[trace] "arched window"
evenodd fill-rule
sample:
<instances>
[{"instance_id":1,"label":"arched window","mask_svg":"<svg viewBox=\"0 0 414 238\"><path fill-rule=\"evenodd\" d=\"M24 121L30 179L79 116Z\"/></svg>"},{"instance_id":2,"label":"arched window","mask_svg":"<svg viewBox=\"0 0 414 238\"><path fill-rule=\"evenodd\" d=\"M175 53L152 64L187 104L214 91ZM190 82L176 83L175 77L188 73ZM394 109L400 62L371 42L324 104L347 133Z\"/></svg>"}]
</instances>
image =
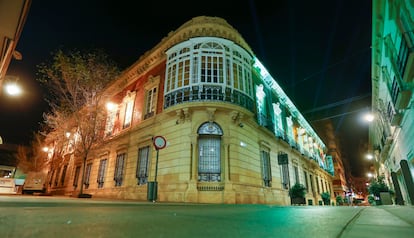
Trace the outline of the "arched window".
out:
<instances>
[{"instance_id":1,"label":"arched window","mask_svg":"<svg viewBox=\"0 0 414 238\"><path fill-rule=\"evenodd\" d=\"M216 182L221 181L221 137L223 134L222 130L219 125L213 122L206 122L199 127L198 132L199 137L198 138L198 181Z\"/></svg>"}]
</instances>

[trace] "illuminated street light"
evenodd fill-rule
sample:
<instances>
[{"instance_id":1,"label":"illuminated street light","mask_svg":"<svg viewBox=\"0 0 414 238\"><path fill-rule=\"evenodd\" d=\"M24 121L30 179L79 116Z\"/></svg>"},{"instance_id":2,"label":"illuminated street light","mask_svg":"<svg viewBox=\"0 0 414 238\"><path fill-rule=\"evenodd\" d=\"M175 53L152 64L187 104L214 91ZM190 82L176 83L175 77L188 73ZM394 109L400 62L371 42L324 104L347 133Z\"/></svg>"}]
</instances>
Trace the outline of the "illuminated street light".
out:
<instances>
[{"instance_id":1,"label":"illuminated street light","mask_svg":"<svg viewBox=\"0 0 414 238\"><path fill-rule=\"evenodd\" d=\"M367 173L367 176L370 178L374 177L373 176L373 174L371 173Z\"/></svg>"},{"instance_id":2,"label":"illuminated street light","mask_svg":"<svg viewBox=\"0 0 414 238\"><path fill-rule=\"evenodd\" d=\"M109 102L106 104L106 107L108 111L112 111L116 109L116 107L117 107L115 103Z\"/></svg>"},{"instance_id":3,"label":"illuminated street light","mask_svg":"<svg viewBox=\"0 0 414 238\"><path fill-rule=\"evenodd\" d=\"M7 93L8 94L12 96L17 96L21 94L22 92L21 88L15 83L9 83L5 85L5 89Z\"/></svg>"},{"instance_id":4,"label":"illuminated street light","mask_svg":"<svg viewBox=\"0 0 414 238\"><path fill-rule=\"evenodd\" d=\"M372 160L373 159L373 155L371 154L367 154L366 157L368 160Z\"/></svg>"},{"instance_id":5,"label":"illuminated street light","mask_svg":"<svg viewBox=\"0 0 414 238\"><path fill-rule=\"evenodd\" d=\"M374 119L374 115L370 113L369 113L365 115L364 116L364 120L368 122L372 122Z\"/></svg>"}]
</instances>

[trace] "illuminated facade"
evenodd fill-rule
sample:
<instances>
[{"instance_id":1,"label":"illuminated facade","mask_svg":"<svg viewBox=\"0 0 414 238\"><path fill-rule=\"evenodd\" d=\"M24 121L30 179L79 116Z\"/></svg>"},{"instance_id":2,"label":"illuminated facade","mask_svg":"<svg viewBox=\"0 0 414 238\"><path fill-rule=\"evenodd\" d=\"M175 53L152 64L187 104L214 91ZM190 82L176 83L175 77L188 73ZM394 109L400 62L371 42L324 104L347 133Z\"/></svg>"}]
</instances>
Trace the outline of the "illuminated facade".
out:
<instances>
[{"instance_id":1,"label":"illuminated facade","mask_svg":"<svg viewBox=\"0 0 414 238\"><path fill-rule=\"evenodd\" d=\"M370 127L370 141L375 157L377 175L384 175L388 183L395 192L397 204L414 204L414 185L413 181L414 169L414 129L413 125L414 117L413 99L414 77L414 6L412 1L401 0L395 1L373 1L372 60L372 103L373 111L376 117Z\"/></svg>"},{"instance_id":2,"label":"illuminated facade","mask_svg":"<svg viewBox=\"0 0 414 238\"><path fill-rule=\"evenodd\" d=\"M208 203L231 203L290 204L288 190L295 182L307 185L306 201L311 204L318 204L322 192L332 192L333 163L326 154L325 145L253 53L250 48L237 31L221 18L201 16L191 19L166 37L124 72L107 90L110 95L111 106L108 110L104 142L87 158L84 191L96 197L106 197L147 201L148 197L148 184L156 179L158 183L157 201ZM54 193L76 196L79 190L82 159L69 155L67 160L54 170L49 190ZM155 136L163 136L167 142L166 147L157 151L152 140Z\"/></svg>"},{"instance_id":3,"label":"illuminated facade","mask_svg":"<svg viewBox=\"0 0 414 238\"><path fill-rule=\"evenodd\" d=\"M333 185L334 197L340 196L345 197L350 190L347 184L346 170L342 159L340 143L337 139L334 129L332 121L328 119L329 120L323 120L317 121L312 123L315 128L325 143L327 143L327 152L332 158L333 163L334 167L334 172Z\"/></svg>"}]
</instances>

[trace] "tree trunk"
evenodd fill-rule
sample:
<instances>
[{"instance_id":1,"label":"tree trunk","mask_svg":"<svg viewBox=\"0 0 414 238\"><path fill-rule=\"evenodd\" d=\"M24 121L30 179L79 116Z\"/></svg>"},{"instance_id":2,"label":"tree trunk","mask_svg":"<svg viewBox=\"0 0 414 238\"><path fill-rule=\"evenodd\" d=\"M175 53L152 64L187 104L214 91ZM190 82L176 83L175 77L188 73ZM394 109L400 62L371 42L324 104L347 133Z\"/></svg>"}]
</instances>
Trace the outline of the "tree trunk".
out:
<instances>
[{"instance_id":1,"label":"tree trunk","mask_svg":"<svg viewBox=\"0 0 414 238\"><path fill-rule=\"evenodd\" d=\"M81 182L79 195L82 195L83 193L84 180L86 168L86 155L83 159L83 166L82 173Z\"/></svg>"}]
</instances>

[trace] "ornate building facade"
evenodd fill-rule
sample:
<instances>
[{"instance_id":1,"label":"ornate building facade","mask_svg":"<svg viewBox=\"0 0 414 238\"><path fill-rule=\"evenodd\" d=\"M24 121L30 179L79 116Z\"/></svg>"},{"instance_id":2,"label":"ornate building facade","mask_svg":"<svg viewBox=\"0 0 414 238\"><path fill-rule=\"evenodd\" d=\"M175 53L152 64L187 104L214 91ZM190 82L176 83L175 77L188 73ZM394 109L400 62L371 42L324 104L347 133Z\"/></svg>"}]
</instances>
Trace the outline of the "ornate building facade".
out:
<instances>
[{"instance_id":1,"label":"ornate building facade","mask_svg":"<svg viewBox=\"0 0 414 238\"><path fill-rule=\"evenodd\" d=\"M174 31L141 57L110 85L107 91L111 96L108 100L114 107L108 108L104 143L97 146L87 159L84 177L84 192L99 197L142 200L149 200L149 184L157 183L157 200L170 202L223 203L235 204L250 203L287 205L291 203L288 193L290 186L296 183L304 184L307 188L306 197L308 204L316 204L321 200L320 193L327 192L333 194L332 181L334 170L332 160L326 154L326 146L261 63L239 33L222 18L201 16L193 18ZM72 154L51 171L49 191L67 195L78 195L83 162L81 158L77 158ZM154 138L166 138L165 148L159 149L154 148Z\"/></svg>"},{"instance_id":2,"label":"ornate building facade","mask_svg":"<svg viewBox=\"0 0 414 238\"><path fill-rule=\"evenodd\" d=\"M372 58L372 108L375 118L370 127L370 143L375 156L375 169L377 175L382 175L386 178L386 182L395 190L396 204L414 204L414 185L413 181L414 169L414 129L413 125L414 117L413 100L414 78L414 6L412 1L401 0L395 1L373 1Z\"/></svg>"}]
</instances>

